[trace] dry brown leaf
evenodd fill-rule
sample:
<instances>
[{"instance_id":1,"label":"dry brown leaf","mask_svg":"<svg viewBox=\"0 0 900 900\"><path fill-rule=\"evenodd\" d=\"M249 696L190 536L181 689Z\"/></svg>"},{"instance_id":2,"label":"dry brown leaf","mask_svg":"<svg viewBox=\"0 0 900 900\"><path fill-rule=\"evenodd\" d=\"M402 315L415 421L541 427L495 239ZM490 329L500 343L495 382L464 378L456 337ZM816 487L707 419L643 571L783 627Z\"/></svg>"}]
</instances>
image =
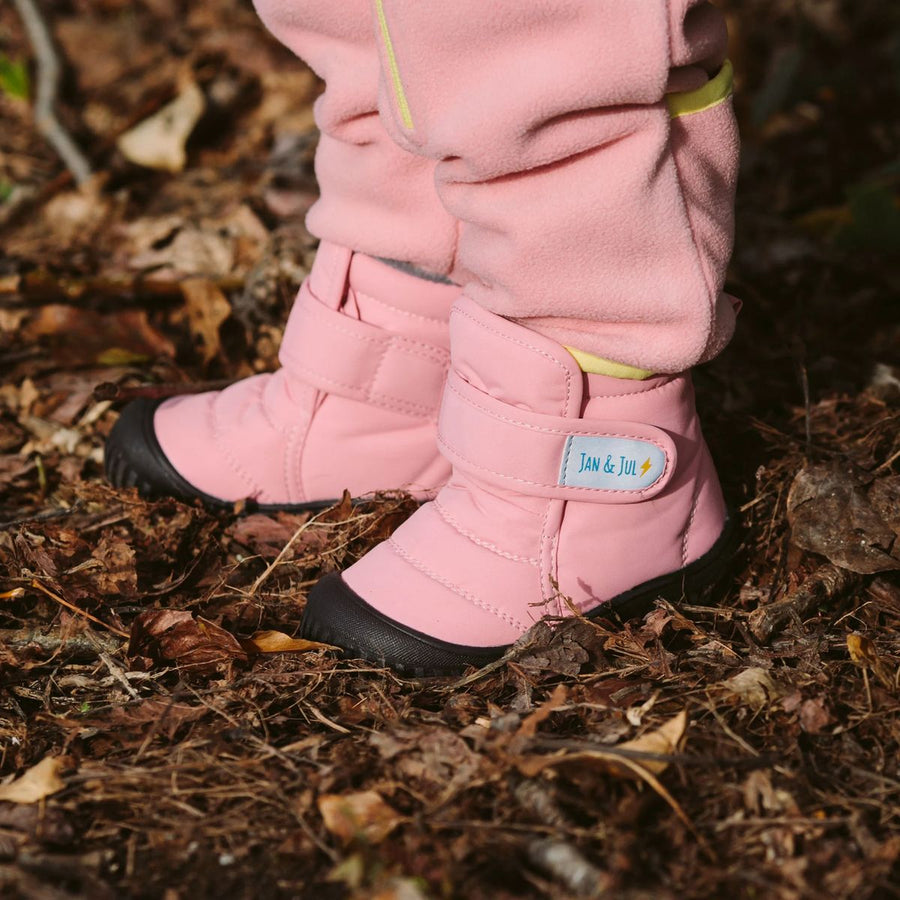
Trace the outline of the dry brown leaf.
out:
<instances>
[{"instance_id":1,"label":"dry brown leaf","mask_svg":"<svg viewBox=\"0 0 900 900\"><path fill-rule=\"evenodd\" d=\"M539 621L516 644L524 651L518 659L518 664L524 669L530 672L551 672L571 676L579 674L586 663L590 661L590 653L585 649L597 639L590 625L587 630L580 627L580 623L575 623L571 626L561 630L554 630L547 622Z\"/></svg>"},{"instance_id":2,"label":"dry brown leaf","mask_svg":"<svg viewBox=\"0 0 900 900\"><path fill-rule=\"evenodd\" d=\"M765 669L758 667L751 667L745 669L723 682L722 686L745 701L751 708L758 710L764 707L774 700L782 696L784 692L771 677Z\"/></svg>"},{"instance_id":3,"label":"dry brown leaf","mask_svg":"<svg viewBox=\"0 0 900 900\"><path fill-rule=\"evenodd\" d=\"M744 802L748 811L757 816L765 814L799 816L800 811L792 795L784 789L777 788L772 784L771 773L765 770L756 770L749 774L744 784Z\"/></svg>"},{"instance_id":4,"label":"dry brown leaf","mask_svg":"<svg viewBox=\"0 0 900 900\"><path fill-rule=\"evenodd\" d=\"M887 688L891 688L894 683L892 668L881 658L873 641L866 636L856 633L849 633L847 637L847 645L850 657L857 665L871 670L882 684Z\"/></svg>"},{"instance_id":5,"label":"dry brown leaf","mask_svg":"<svg viewBox=\"0 0 900 900\"><path fill-rule=\"evenodd\" d=\"M878 655L873 642L868 638L857 633L851 633L847 635L847 644L849 653L852 660L857 663L865 665L870 665L878 661Z\"/></svg>"},{"instance_id":6,"label":"dry brown leaf","mask_svg":"<svg viewBox=\"0 0 900 900\"><path fill-rule=\"evenodd\" d=\"M788 495L787 509L792 541L799 547L822 555L835 565L862 575L900 569L900 559L891 554L897 534L879 513L879 507L887 505L881 490L869 497L861 480L841 461L806 467L795 478Z\"/></svg>"},{"instance_id":7,"label":"dry brown leaf","mask_svg":"<svg viewBox=\"0 0 900 900\"><path fill-rule=\"evenodd\" d=\"M205 706L193 706L168 700L151 699L139 703L112 709L108 714L93 720L93 724L100 725L113 723L116 727L154 723L164 723L172 732L179 725L185 722L193 722L209 714L209 708ZM83 724L87 719L80 719L78 723Z\"/></svg>"},{"instance_id":8,"label":"dry brown leaf","mask_svg":"<svg viewBox=\"0 0 900 900\"><path fill-rule=\"evenodd\" d=\"M42 305L38 314L26 327L22 336L23 341L36 341L41 338L50 346L50 356L57 365L75 367L103 362L111 350L116 349L128 352L132 357L151 358L158 356L175 357L175 348L172 342L151 325L145 310L125 309L103 314L80 305L62 304Z\"/></svg>"},{"instance_id":9,"label":"dry brown leaf","mask_svg":"<svg viewBox=\"0 0 900 900\"><path fill-rule=\"evenodd\" d=\"M310 516L304 513L300 516L282 517L277 518L267 515L257 513L242 516L226 529L226 534L237 542L263 557L269 559L276 558L294 535L297 529ZM294 547L283 558L290 559L295 558Z\"/></svg>"},{"instance_id":10,"label":"dry brown leaf","mask_svg":"<svg viewBox=\"0 0 900 900\"><path fill-rule=\"evenodd\" d=\"M686 711L682 711L659 728L634 739L607 749L585 749L570 753L525 757L516 760L516 766L522 774L531 777L548 767L575 764L586 764L612 774L625 777L636 775L635 768L640 769L652 775L662 773L668 766L668 761L625 756L632 753L644 753L658 755L669 755L678 751L683 741L688 719Z\"/></svg>"},{"instance_id":11,"label":"dry brown leaf","mask_svg":"<svg viewBox=\"0 0 900 900\"><path fill-rule=\"evenodd\" d=\"M183 667L189 667L197 671L207 671L221 664L236 661L247 662L247 654L235 636L220 626L185 611L175 610L152 610L138 616L132 627L128 651L130 656L141 656L157 662L174 662Z\"/></svg>"},{"instance_id":12,"label":"dry brown leaf","mask_svg":"<svg viewBox=\"0 0 900 900\"><path fill-rule=\"evenodd\" d=\"M176 98L157 112L120 136L116 144L125 157L136 164L149 168L173 172L182 172L186 163L186 142L206 108L206 102L203 92L194 82L188 82Z\"/></svg>"},{"instance_id":13,"label":"dry brown leaf","mask_svg":"<svg viewBox=\"0 0 900 900\"><path fill-rule=\"evenodd\" d=\"M123 539L110 535L103 535L92 552L93 558L99 560L104 566L94 577L94 582L101 593L108 594L133 595L137 590L136 558L134 549Z\"/></svg>"},{"instance_id":14,"label":"dry brown leaf","mask_svg":"<svg viewBox=\"0 0 900 900\"><path fill-rule=\"evenodd\" d=\"M63 192L54 197L43 207L41 215L51 234L62 244L67 246L88 240L109 220L111 208L110 200L102 192L102 183L95 178L79 190Z\"/></svg>"},{"instance_id":15,"label":"dry brown leaf","mask_svg":"<svg viewBox=\"0 0 900 900\"><path fill-rule=\"evenodd\" d=\"M405 819L374 790L341 795L329 794L318 797L318 807L327 830L346 843L354 839L362 839L369 843L376 844L385 839Z\"/></svg>"},{"instance_id":16,"label":"dry brown leaf","mask_svg":"<svg viewBox=\"0 0 900 900\"><path fill-rule=\"evenodd\" d=\"M654 731L646 733L635 739L617 746L619 750L636 751L664 755L668 755L678 751L682 743L688 723L687 711L683 710ZM640 766L656 774L663 772L668 766L667 762L659 760L637 760ZM623 774L623 770L619 769L618 774Z\"/></svg>"},{"instance_id":17,"label":"dry brown leaf","mask_svg":"<svg viewBox=\"0 0 900 900\"><path fill-rule=\"evenodd\" d=\"M680 749L687 726L687 712L682 711L653 732L649 732L635 739L605 750L585 750L557 755L521 759L516 761L519 772L528 777L532 777L547 767L572 764L601 770L620 777L632 777L645 783L663 799L700 842L705 843L681 806L656 777L669 766L666 760L629 756L628 753L643 753L657 755L670 755Z\"/></svg>"},{"instance_id":18,"label":"dry brown leaf","mask_svg":"<svg viewBox=\"0 0 900 900\"><path fill-rule=\"evenodd\" d=\"M48 756L30 768L18 778L7 784L0 785L0 800L20 804L28 804L37 802L63 789L66 785L59 773L71 763L67 757L55 756Z\"/></svg>"},{"instance_id":19,"label":"dry brown leaf","mask_svg":"<svg viewBox=\"0 0 900 900\"><path fill-rule=\"evenodd\" d=\"M294 652L306 652L319 649L329 649L330 645L319 642L293 638L282 632L271 630L257 632L249 638L248 643L257 651L264 654Z\"/></svg>"},{"instance_id":20,"label":"dry brown leaf","mask_svg":"<svg viewBox=\"0 0 900 900\"><path fill-rule=\"evenodd\" d=\"M181 289L186 302L189 323L191 332L200 342L205 363L208 363L218 355L221 350L221 345L219 329L231 314L231 305L220 289L208 279L192 278L182 282Z\"/></svg>"},{"instance_id":21,"label":"dry brown leaf","mask_svg":"<svg viewBox=\"0 0 900 900\"><path fill-rule=\"evenodd\" d=\"M518 733L520 737L533 737L539 725L551 715L554 710L566 703L568 695L565 685L559 684L554 690L549 698L540 707L525 718L520 726Z\"/></svg>"}]
</instances>

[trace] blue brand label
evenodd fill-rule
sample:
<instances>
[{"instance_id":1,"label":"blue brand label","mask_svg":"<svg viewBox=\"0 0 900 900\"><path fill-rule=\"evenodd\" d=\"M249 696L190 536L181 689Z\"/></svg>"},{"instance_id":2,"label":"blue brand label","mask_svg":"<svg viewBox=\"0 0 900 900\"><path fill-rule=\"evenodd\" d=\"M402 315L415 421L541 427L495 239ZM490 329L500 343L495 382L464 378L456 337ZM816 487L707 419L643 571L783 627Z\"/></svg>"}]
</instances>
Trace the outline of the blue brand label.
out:
<instances>
[{"instance_id":1,"label":"blue brand label","mask_svg":"<svg viewBox=\"0 0 900 900\"><path fill-rule=\"evenodd\" d=\"M566 486L621 491L635 491L647 489L659 479L665 470L666 458L664 451L655 444L646 441L612 437L570 436L566 441L558 484Z\"/></svg>"}]
</instances>

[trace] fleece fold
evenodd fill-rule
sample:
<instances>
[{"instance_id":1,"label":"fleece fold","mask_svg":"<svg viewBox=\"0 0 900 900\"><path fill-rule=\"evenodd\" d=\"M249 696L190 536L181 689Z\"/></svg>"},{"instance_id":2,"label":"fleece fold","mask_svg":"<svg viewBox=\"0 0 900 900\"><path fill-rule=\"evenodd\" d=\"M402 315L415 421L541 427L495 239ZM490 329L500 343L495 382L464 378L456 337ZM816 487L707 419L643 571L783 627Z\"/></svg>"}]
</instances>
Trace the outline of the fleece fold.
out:
<instances>
[{"instance_id":1,"label":"fleece fold","mask_svg":"<svg viewBox=\"0 0 900 900\"><path fill-rule=\"evenodd\" d=\"M316 161L323 197L310 211L309 228L326 239L452 277L477 304L562 344L622 364L659 373L676 373L713 356L725 346L734 329L735 305L722 289L733 240L733 203L738 161L738 139L730 97L694 113L673 117L667 96L702 88L725 64L727 37L722 12L703 0L528 0L455 0L379 0L374 8L360 0L257 0L258 10L274 33L325 78L327 86L315 109L323 135Z\"/></svg>"}]
</instances>

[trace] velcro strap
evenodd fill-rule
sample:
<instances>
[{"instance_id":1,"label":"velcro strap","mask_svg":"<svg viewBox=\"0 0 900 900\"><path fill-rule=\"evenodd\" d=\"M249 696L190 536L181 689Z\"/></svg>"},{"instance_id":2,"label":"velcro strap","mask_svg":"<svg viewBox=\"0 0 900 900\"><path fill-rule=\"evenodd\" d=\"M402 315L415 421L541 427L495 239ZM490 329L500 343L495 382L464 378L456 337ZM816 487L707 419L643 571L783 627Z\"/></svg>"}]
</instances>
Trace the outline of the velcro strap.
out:
<instances>
[{"instance_id":1,"label":"velcro strap","mask_svg":"<svg viewBox=\"0 0 900 900\"><path fill-rule=\"evenodd\" d=\"M390 332L350 317L321 303L304 283L295 302L286 327L279 357L283 366L320 390L419 417L434 418L438 412L441 392L449 363L449 352L445 349Z\"/></svg>"},{"instance_id":2,"label":"velcro strap","mask_svg":"<svg viewBox=\"0 0 900 900\"><path fill-rule=\"evenodd\" d=\"M632 422L573 419L532 413L502 402L473 387L453 371L448 378L438 426L438 442L442 452L455 467L503 488L534 496L605 503L632 503L649 499L663 490L675 471L676 447L670 435L655 426Z\"/></svg>"}]
</instances>

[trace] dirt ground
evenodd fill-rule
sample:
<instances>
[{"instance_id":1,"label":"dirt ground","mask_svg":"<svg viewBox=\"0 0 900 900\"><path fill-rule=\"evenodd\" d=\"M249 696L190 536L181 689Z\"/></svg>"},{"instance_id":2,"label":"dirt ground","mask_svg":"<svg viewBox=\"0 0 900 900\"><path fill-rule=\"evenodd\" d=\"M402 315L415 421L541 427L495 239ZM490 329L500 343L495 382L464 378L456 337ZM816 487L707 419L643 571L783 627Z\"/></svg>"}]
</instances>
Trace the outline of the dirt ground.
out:
<instances>
[{"instance_id":1,"label":"dirt ground","mask_svg":"<svg viewBox=\"0 0 900 900\"><path fill-rule=\"evenodd\" d=\"M538 625L502 662L461 677L412 680L294 641L305 593L321 574L345 566L390 532L414 506L401 496L339 506L316 517L219 512L110 489L102 478L102 444L125 400L223 382L274 366L285 314L316 249L301 221L317 193L311 165L316 139L310 106L320 87L312 75L262 31L249 4L238 0L46 0L39 4L62 64L56 112L94 172L80 187L34 123L37 70L15 3L0 6L0 779L0 895L11 898L372 897L383 898L867 898L900 896L900 268L900 7L880 0L733 0L730 12L744 147L737 243L728 289L745 301L738 335L724 355L695 374L705 427L745 537L728 587L702 605L660 605L641 620Z\"/></svg>"}]
</instances>

